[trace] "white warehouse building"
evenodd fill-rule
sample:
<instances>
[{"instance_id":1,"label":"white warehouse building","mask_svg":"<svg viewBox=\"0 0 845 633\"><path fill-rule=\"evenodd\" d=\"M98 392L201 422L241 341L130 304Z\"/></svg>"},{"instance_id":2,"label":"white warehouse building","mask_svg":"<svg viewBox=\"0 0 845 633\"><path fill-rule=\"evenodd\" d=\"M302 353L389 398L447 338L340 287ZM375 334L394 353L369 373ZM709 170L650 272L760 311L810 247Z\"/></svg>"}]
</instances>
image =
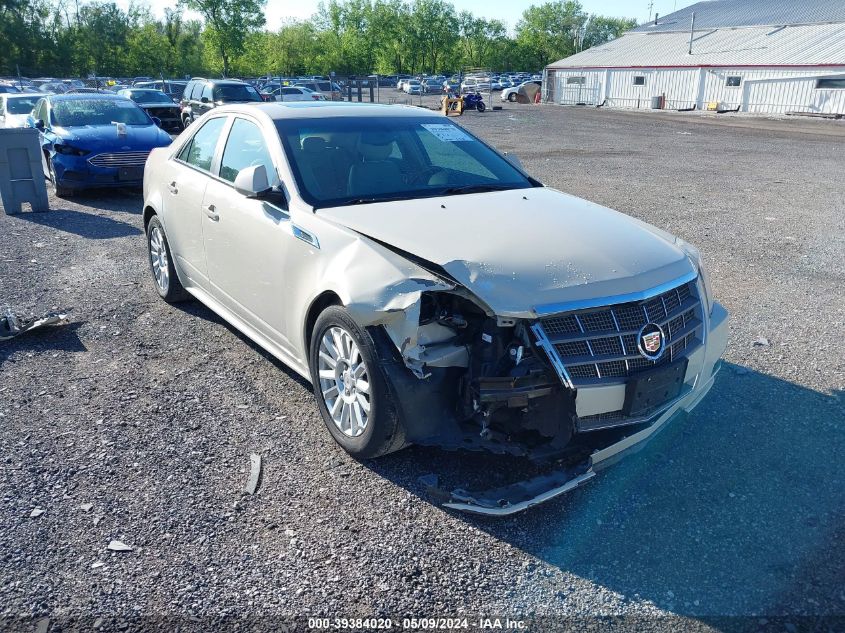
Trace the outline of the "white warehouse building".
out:
<instances>
[{"instance_id":1,"label":"white warehouse building","mask_svg":"<svg viewBox=\"0 0 845 633\"><path fill-rule=\"evenodd\" d=\"M713 0L699 3L633 29L617 39L553 63L544 72L543 96L546 102L567 105L589 105L616 108L662 108L680 110L732 110L755 113L780 113L845 114L845 0Z\"/></svg>"}]
</instances>

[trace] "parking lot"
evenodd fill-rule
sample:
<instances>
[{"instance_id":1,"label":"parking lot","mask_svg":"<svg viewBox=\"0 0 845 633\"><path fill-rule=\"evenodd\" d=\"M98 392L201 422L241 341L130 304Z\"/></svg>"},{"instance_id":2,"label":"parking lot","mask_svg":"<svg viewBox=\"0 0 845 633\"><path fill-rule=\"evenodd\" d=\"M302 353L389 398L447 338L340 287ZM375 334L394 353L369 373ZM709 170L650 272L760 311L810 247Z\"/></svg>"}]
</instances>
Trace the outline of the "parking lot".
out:
<instances>
[{"instance_id":1,"label":"parking lot","mask_svg":"<svg viewBox=\"0 0 845 633\"><path fill-rule=\"evenodd\" d=\"M731 336L723 369L710 396L690 417L665 430L642 450L563 498L507 519L483 519L443 510L417 479L434 472L446 486L491 487L521 465L509 459L415 447L376 461L356 463L330 440L308 385L197 302L172 307L157 299L147 266L139 191L110 191L51 201L50 213L0 216L0 304L34 315L55 307L71 309L71 324L0 344L0 629L29 631L37 618L118 621L141 630L166 617L187 626L245 613L270 625L282 616L493 616L522 618L626 615L629 630L744 630L789 625L811 631L826 616L845 626L845 488L841 472L845 443L845 177L845 126L839 122L670 113L644 113L505 104L503 111L466 114L458 121L498 148L519 155L529 172L550 186L633 215L681 237L701 249L717 299L731 312ZM257 495L243 497L251 452L263 455L264 469ZM531 249L532 220L513 215L513 249ZM113 538L133 547L131 552L106 551Z\"/></svg>"}]
</instances>

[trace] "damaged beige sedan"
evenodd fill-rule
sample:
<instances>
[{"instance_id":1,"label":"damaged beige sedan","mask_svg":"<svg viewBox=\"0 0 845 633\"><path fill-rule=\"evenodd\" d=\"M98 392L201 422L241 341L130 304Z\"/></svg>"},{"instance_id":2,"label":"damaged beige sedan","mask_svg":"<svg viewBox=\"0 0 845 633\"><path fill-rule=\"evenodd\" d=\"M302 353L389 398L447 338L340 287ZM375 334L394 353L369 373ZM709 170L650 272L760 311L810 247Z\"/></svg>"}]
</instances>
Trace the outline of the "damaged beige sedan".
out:
<instances>
[{"instance_id":1,"label":"damaged beige sedan","mask_svg":"<svg viewBox=\"0 0 845 633\"><path fill-rule=\"evenodd\" d=\"M625 215L543 186L525 172L516 160L500 154L452 121L419 108L335 103L294 104L270 103L215 108L168 147L152 150L145 169L143 216L156 291L168 302L195 297L312 383L322 417L335 441L356 458L373 458L415 443L520 456L548 465L541 476L491 491L444 493L445 506L481 513L508 514L552 498L584 482L621 453L649 438L670 420L695 406L712 386L727 339L728 313L713 299L698 252L680 239Z\"/></svg>"}]
</instances>

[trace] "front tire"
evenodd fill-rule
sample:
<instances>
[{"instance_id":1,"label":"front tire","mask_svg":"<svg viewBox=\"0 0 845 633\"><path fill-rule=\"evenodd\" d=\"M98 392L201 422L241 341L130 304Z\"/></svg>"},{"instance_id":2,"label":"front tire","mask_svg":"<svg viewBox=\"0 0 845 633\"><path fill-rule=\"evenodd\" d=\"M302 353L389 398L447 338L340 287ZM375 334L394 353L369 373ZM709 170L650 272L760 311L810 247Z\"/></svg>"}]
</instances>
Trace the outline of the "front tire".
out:
<instances>
[{"instance_id":1,"label":"front tire","mask_svg":"<svg viewBox=\"0 0 845 633\"><path fill-rule=\"evenodd\" d=\"M374 341L368 331L357 324L346 309L340 306L330 306L318 317L313 330L309 353L312 382L322 417L331 435L342 448L356 459L375 458L400 449L405 445L405 436L395 395L391 388L384 362L379 358Z\"/></svg>"},{"instance_id":2,"label":"front tire","mask_svg":"<svg viewBox=\"0 0 845 633\"><path fill-rule=\"evenodd\" d=\"M508 101L513 103L517 101L517 94L515 93L510 93L508 96Z\"/></svg>"},{"instance_id":3,"label":"front tire","mask_svg":"<svg viewBox=\"0 0 845 633\"><path fill-rule=\"evenodd\" d=\"M190 295L181 284L174 266L172 257L166 237L163 226L157 217L153 216L147 226L148 258L153 279L154 285L160 297L169 303L175 303L189 299Z\"/></svg>"},{"instance_id":4,"label":"front tire","mask_svg":"<svg viewBox=\"0 0 845 633\"><path fill-rule=\"evenodd\" d=\"M486 106L483 101L479 101L477 105L477 110L480 114L481 113L485 112L486 108Z\"/></svg>"},{"instance_id":5,"label":"front tire","mask_svg":"<svg viewBox=\"0 0 845 633\"><path fill-rule=\"evenodd\" d=\"M49 176L48 180L50 184L50 190L56 197L65 198L73 195L73 189L63 186L59 184L52 159L47 158Z\"/></svg>"}]
</instances>

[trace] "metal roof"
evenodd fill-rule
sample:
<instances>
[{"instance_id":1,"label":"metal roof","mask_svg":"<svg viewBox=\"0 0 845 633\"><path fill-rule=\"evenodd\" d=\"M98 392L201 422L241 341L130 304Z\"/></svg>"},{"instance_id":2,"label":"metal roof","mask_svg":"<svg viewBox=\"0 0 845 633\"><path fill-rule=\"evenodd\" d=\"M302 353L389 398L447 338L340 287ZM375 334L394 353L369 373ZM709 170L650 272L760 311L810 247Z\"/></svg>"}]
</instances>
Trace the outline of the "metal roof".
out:
<instances>
[{"instance_id":1,"label":"metal roof","mask_svg":"<svg viewBox=\"0 0 845 633\"><path fill-rule=\"evenodd\" d=\"M729 27L754 26L774 26L831 23L845 23L845 2L841 0L712 0L694 4L679 11L660 17L655 26L654 21L635 27L631 32L657 32L680 31L689 32L692 12L696 12L696 30Z\"/></svg>"},{"instance_id":2,"label":"metal roof","mask_svg":"<svg viewBox=\"0 0 845 633\"><path fill-rule=\"evenodd\" d=\"M623 67L770 66L796 66L845 65L845 23L801 26L738 28L696 30L691 53L689 54L689 32L658 32L654 33L630 32L606 44L589 49L551 64L549 68L586 67Z\"/></svg>"}]
</instances>

